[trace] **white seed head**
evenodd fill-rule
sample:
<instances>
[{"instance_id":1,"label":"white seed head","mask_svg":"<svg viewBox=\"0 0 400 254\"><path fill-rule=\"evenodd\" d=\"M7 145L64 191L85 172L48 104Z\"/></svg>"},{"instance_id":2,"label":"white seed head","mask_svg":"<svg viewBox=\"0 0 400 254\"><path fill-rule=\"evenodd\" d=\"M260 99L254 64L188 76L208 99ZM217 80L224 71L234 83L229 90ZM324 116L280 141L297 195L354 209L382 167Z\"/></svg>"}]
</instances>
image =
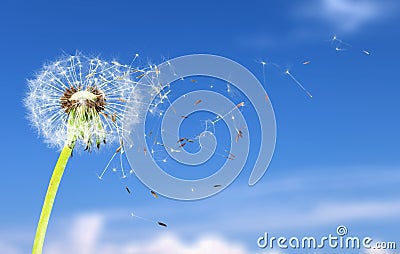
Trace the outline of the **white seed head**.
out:
<instances>
[{"instance_id":1,"label":"white seed head","mask_svg":"<svg viewBox=\"0 0 400 254\"><path fill-rule=\"evenodd\" d=\"M98 146L100 141L109 143L119 142L122 132L123 114L126 102L137 83L126 73L130 73L129 67L106 62L96 57L90 58L79 53L71 56L64 56L57 61L46 64L36 75L34 79L27 80L29 89L24 103L28 111L29 120L39 133L50 146L60 148L66 145L82 144L89 150L93 143Z\"/></svg>"}]
</instances>

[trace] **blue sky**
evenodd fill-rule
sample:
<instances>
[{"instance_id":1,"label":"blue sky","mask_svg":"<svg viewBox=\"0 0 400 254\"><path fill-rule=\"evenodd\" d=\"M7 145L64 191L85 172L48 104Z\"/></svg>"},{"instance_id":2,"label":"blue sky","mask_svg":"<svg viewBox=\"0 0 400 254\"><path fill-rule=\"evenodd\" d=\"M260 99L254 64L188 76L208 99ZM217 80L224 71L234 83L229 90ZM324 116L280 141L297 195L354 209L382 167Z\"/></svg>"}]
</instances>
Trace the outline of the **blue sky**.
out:
<instances>
[{"instance_id":1,"label":"blue sky","mask_svg":"<svg viewBox=\"0 0 400 254\"><path fill-rule=\"evenodd\" d=\"M76 50L128 63L136 53L141 54L137 65L145 65L188 54L205 53L221 55L239 62L263 80L261 61L278 63L281 67L266 66L265 87L274 108L277 124L277 140L275 154L264 178L254 187L248 187L247 182L251 169L247 167L231 186L216 196L196 202L184 202L164 198L154 199L145 186L133 176L123 181L115 174L110 174L101 182L96 175L105 166L114 148L91 154L79 153L70 160L59 191L45 246L45 253L259 253L255 240L266 231L277 236L322 236L335 232L338 225L346 225L353 236L371 236L380 241L398 241L400 223L399 174L400 110L398 67L400 36L396 33L399 23L399 6L396 1L314 0L310 1L267 1L241 2L218 1L184 2L76 1L2 1L0 11L1 53L2 115L2 168L0 172L0 253L27 253L30 249L43 199L51 172L58 155L56 150L47 148L26 119L26 110L21 103L27 91L26 81L46 62L56 59L65 52L73 54ZM167 222L168 229L129 217L132 211L150 218ZM287 68L314 96L311 100L284 72ZM352 46L338 52L330 41L334 35ZM262 253L295 253L274 249ZM132 195L126 194L126 184L132 189ZM395 253L374 251L364 253ZM311 61L310 65L303 65L303 61ZM367 56L362 50L370 52Z\"/></svg>"}]
</instances>

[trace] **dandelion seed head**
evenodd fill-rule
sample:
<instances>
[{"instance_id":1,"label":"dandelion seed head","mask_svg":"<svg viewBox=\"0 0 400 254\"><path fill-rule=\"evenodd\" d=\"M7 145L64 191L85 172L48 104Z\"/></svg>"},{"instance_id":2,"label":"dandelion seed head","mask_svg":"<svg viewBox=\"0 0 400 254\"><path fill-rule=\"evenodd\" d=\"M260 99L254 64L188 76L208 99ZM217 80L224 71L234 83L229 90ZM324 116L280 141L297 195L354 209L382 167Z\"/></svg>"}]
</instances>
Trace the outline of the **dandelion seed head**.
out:
<instances>
[{"instance_id":1,"label":"dandelion seed head","mask_svg":"<svg viewBox=\"0 0 400 254\"><path fill-rule=\"evenodd\" d=\"M71 145L80 144L89 149L95 144L98 148L101 143L111 143L120 141L125 104L137 83L125 74L130 72L129 67L119 64L109 63L96 57L91 58L78 53L71 56L66 55L55 61L44 65L42 69L37 72L34 78L27 81L29 90L24 101L25 106L28 110L28 118L45 142L51 146L60 148L67 144Z\"/></svg>"}]
</instances>

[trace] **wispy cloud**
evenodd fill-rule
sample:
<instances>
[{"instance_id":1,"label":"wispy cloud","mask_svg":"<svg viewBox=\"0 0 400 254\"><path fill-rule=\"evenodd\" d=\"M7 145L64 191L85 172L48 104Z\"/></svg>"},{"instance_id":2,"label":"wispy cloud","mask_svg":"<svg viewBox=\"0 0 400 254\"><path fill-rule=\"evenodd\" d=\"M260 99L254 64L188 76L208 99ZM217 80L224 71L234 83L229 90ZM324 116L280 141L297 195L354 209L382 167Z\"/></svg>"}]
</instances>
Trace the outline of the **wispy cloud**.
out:
<instances>
[{"instance_id":1,"label":"wispy cloud","mask_svg":"<svg viewBox=\"0 0 400 254\"><path fill-rule=\"evenodd\" d=\"M324 21L331 25L332 29L341 33L352 32L363 28L367 25L378 20L389 16L392 12L392 7L397 7L394 1L388 0L316 0L305 6L300 12L301 15L304 19L309 17Z\"/></svg>"},{"instance_id":2,"label":"wispy cloud","mask_svg":"<svg viewBox=\"0 0 400 254\"><path fill-rule=\"evenodd\" d=\"M364 253L367 254L395 254L392 252L387 250L381 249L368 249L367 251L366 249Z\"/></svg>"},{"instance_id":3,"label":"wispy cloud","mask_svg":"<svg viewBox=\"0 0 400 254\"><path fill-rule=\"evenodd\" d=\"M308 1L295 1L281 14L285 19L285 27L280 31L263 29L259 31L239 36L236 40L239 46L255 50L271 50L279 48L286 48L297 47L301 44L308 44L325 39L328 40L330 36L337 34L341 35L358 32L361 32L373 25L382 23L388 19L395 16L400 8L399 2L395 0L312 0Z\"/></svg>"},{"instance_id":4,"label":"wispy cloud","mask_svg":"<svg viewBox=\"0 0 400 254\"><path fill-rule=\"evenodd\" d=\"M171 254L182 253L192 254L213 253L217 254L218 253L246 254L251 253L242 246L225 240L218 236L204 236L191 243L186 243L173 234L167 234L158 237L148 242L140 244L128 244L124 246L114 246L115 250L108 249L110 250L102 254L110 253L109 254L115 253L144 254L156 254L160 253Z\"/></svg>"},{"instance_id":5,"label":"wispy cloud","mask_svg":"<svg viewBox=\"0 0 400 254\"><path fill-rule=\"evenodd\" d=\"M75 216L73 220L67 223L71 225L70 229L60 228L57 229L57 236L46 242L44 253L53 254L116 254L157 254L161 253L166 254L201 254L205 253L216 254L250 254L251 252L239 243L232 242L218 235L204 235L190 242L185 241L174 233L167 233L155 235L145 241L134 239L129 240L125 237L123 242L109 242L100 237L110 234L118 234L115 229L103 227L107 221L107 216L101 216L97 213L91 214L87 213ZM0 254L20 254L27 253L28 249L20 248L18 244L7 243L0 240Z\"/></svg>"},{"instance_id":6,"label":"wispy cloud","mask_svg":"<svg viewBox=\"0 0 400 254\"><path fill-rule=\"evenodd\" d=\"M4 242L0 242L0 254L21 254L23 253L17 245Z\"/></svg>"},{"instance_id":7,"label":"wispy cloud","mask_svg":"<svg viewBox=\"0 0 400 254\"><path fill-rule=\"evenodd\" d=\"M360 167L320 170L319 174L314 171L307 172L299 170L299 175L286 176L282 178L274 178L252 188L244 187L229 188L219 195L210 199L204 200L190 206L184 203L178 203L174 206L163 210L164 215L171 218L178 218L182 221L190 221L190 223L179 223L175 227L180 233L191 234L197 231L204 232L211 224L228 234L237 235L258 232L268 229L282 231L315 229L323 227L330 227L345 223L358 223L368 225L373 221L379 221L383 223L389 223L400 218L400 199L393 191L400 183L400 172L396 169L390 169ZM142 210L141 213L156 215L150 211ZM246 207L242 204L252 204ZM191 218L197 218L194 222Z\"/></svg>"},{"instance_id":8,"label":"wispy cloud","mask_svg":"<svg viewBox=\"0 0 400 254\"><path fill-rule=\"evenodd\" d=\"M374 219L383 219L387 220L399 218L400 210L400 201L388 201L384 202L376 200L376 201L343 202L330 202L318 204L310 209L305 209L302 211L296 211L285 217L285 220L281 220L276 223L271 224L271 226L277 229L288 228L306 228L323 226L340 223L363 221L370 221Z\"/></svg>"},{"instance_id":9,"label":"wispy cloud","mask_svg":"<svg viewBox=\"0 0 400 254\"><path fill-rule=\"evenodd\" d=\"M167 219L168 228L159 228L157 224L130 217L131 208L109 209L77 214L62 221L53 220L45 246L47 253L62 254L68 253L83 254L106 254L117 253L121 254L186 253L192 254L201 253L231 253L244 254L253 253L256 248L254 236L266 231L285 232L289 234L293 232L317 232L322 229L331 228L335 230L338 225L343 224L354 230L356 225L364 225L373 228L375 223L379 221L379 227L374 228L374 233L380 237L397 237L389 234L393 232L398 235L392 223L400 218L400 200L395 191L400 183L400 172L398 168L349 167L344 168L313 170L309 171L299 170L297 175L274 177L270 177L263 182L251 188L243 186L232 186L215 197L195 202L179 202L160 198L152 205L135 206L135 213L151 218ZM26 253L31 245L32 235L24 236L25 240L21 238L21 234L13 233L11 238L10 232L0 232L0 254L15 254Z\"/></svg>"},{"instance_id":10,"label":"wispy cloud","mask_svg":"<svg viewBox=\"0 0 400 254\"><path fill-rule=\"evenodd\" d=\"M69 237L72 243L70 246L74 246L74 250L69 253L81 254L92 253L96 253L97 246L97 242L103 230L104 225L105 221L105 217L101 215L96 213L97 214L83 214L77 217L73 223L72 226ZM59 253L58 251L53 253Z\"/></svg>"},{"instance_id":11,"label":"wispy cloud","mask_svg":"<svg viewBox=\"0 0 400 254\"><path fill-rule=\"evenodd\" d=\"M107 216L101 216L96 213L92 214L85 214L77 216L71 223L72 225L71 230L63 233L60 230L60 235L52 240L45 248L45 253L64 254L74 253L78 254L156 254L160 253L167 254L193 254L212 253L247 254L251 253L245 247L238 243L233 242L216 235L204 235L190 242L185 241L175 234L171 233L164 233L153 236L149 239L142 241L133 238L127 241L125 237L123 242L110 242L101 237L110 234L116 234L115 229L105 228L104 226L107 222Z\"/></svg>"}]
</instances>

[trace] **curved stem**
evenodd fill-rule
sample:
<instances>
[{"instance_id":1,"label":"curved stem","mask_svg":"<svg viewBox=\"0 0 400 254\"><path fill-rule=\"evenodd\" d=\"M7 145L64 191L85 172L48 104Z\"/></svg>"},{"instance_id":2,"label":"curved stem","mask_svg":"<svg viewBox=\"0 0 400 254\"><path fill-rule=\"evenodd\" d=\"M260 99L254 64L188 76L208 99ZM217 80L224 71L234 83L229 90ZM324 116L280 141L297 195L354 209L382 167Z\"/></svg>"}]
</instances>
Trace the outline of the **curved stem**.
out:
<instances>
[{"instance_id":1,"label":"curved stem","mask_svg":"<svg viewBox=\"0 0 400 254\"><path fill-rule=\"evenodd\" d=\"M53 172L47 191L39 220L32 250L32 254L42 254L43 245L49 220L59 185L65 168L67 164L68 160L72 153L72 148L66 145L62 150Z\"/></svg>"}]
</instances>

